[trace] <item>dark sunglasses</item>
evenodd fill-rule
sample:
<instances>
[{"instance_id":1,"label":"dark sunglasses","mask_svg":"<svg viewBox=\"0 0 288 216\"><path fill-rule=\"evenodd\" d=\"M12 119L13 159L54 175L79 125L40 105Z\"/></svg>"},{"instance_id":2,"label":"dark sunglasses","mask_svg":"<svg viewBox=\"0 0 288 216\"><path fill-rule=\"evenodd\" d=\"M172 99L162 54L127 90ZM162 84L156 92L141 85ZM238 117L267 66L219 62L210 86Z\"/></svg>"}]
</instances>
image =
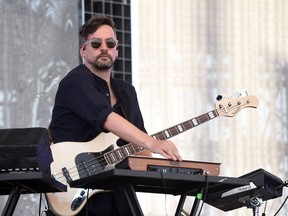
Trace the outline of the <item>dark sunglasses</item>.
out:
<instances>
[{"instance_id":1,"label":"dark sunglasses","mask_svg":"<svg viewBox=\"0 0 288 216\"><path fill-rule=\"evenodd\" d=\"M89 40L84 43L83 45L86 46L88 42L89 43L90 42L93 48L100 48L102 44L102 39L96 38ZM118 42L119 41L112 38L109 39L108 39L104 42L106 42L106 46L109 48L115 48L113 47L117 46Z\"/></svg>"}]
</instances>

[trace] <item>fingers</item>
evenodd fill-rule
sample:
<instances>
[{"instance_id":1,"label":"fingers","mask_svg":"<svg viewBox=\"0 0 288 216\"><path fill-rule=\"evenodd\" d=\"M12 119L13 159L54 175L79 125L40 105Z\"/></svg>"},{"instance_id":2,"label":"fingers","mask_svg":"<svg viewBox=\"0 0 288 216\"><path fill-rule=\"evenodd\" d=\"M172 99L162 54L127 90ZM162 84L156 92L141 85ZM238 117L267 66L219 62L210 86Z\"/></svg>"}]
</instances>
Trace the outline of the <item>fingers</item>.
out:
<instances>
[{"instance_id":1,"label":"fingers","mask_svg":"<svg viewBox=\"0 0 288 216\"><path fill-rule=\"evenodd\" d=\"M171 141L167 140L162 140L158 142L160 143L155 144L160 148L158 149L159 151L158 153L167 158L171 159L175 161L177 160L182 161L182 158L177 149L175 145Z\"/></svg>"},{"instance_id":2,"label":"fingers","mask_svg":"<svg viewBox=\"0 0 288 216\"><path fill-rule=\"evenodd\" d=\"M175 161L176 160L177 160L181 161L182 159L182 158L179 153L175 145L170 141L168 142L170 142L169 145L170 149L169 147L166 153L167 154L169 155L171 159Z\"/></svg>"}]
</instances>

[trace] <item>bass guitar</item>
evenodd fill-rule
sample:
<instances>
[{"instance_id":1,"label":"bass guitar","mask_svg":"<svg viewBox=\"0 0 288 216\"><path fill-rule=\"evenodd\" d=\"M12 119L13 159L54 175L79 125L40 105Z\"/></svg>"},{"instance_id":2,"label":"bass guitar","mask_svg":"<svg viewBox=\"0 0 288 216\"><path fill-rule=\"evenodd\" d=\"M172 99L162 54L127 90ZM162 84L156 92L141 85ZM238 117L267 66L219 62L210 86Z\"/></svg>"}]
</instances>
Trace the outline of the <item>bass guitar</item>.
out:
<instances>
[{"instance_id":1,"label":"bass guitar","mask_svg":"<svg viewBox=\"0 0 288 216\"><path fill-rule=\"evenodd\" d=\"M76 188L69 187L69 183L72 181L96 174L104 171L107 166L115 165L123 160L128 156L138 154L146 149L131 143L115 149L113 144L117 141L118 137L117 137L111 133L101 133L94 139L88 142L63 142L51 145L51 149L54 160L51 164L51 172L54 178L67 186L67 192L46 193L46 197L53 214L65 216L73 216L80 212L89 198L96 193L105 192L101 190L96 190ZM215 104L216 109L161 131L150 136L160 140L168 139L208 121L214 119L219 116L234 117L241 109L249 107L257 109L259 102L255 96L245 96L236 98L222 99Z\"/></svg>"}]
</instances>

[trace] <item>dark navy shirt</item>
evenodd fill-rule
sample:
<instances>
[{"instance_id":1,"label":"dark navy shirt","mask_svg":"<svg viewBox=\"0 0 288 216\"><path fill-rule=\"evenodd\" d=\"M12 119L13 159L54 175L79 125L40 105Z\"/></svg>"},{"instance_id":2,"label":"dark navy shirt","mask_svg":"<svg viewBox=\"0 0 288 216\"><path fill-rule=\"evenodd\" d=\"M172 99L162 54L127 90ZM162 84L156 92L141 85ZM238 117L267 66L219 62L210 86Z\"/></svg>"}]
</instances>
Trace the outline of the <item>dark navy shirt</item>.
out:
<instances>
[{"instance_id":1,"label":"dark navy shirt","mask_svg":"<svg viewBox=\"0 0 288 216\"><path fill-rule=\"evenodd\" d=\"M135 89L131 84L125 81L111 77L111 86L118 102L112 107L111 106L109 89L106 81L95 75L84 65L79 65L67 74L61 81L58 88L55 99L55 103L52 114L51 129L52 137L54 143L66 141L85 142L93 139L102 132L108 132L102 127L108 115L112 112L118 113L144 132L146 132ZM116 143L121 146L127 142L120 140Z\"/></svg>"}]
</instances>

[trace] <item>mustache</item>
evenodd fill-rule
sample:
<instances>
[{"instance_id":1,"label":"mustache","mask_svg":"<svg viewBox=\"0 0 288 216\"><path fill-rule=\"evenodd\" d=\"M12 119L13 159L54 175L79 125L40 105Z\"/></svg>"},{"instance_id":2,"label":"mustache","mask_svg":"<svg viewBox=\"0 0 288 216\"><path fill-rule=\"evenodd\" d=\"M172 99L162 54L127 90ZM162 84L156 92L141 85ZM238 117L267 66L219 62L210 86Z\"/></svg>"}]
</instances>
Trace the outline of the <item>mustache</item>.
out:
<instances>
[{"instance_id":1,"label":"mustache","mask_svg":"<svg viewBox=\"0 0 288 216\"><path fill-rule=\"evenodd\" d=\"M99 53L99 56L110 56L107 51L102 51L100 55Z\"/></svg>"},{"instance_id":2,"label":"mustache","mask_svg":"<svg viewBox=\"0 0 288 216\"><path fill-rule=\"evenodd\" d=\"M112 60L113 59L109 56L105 55L106 56L102 55L104 56L99 56L95 59L96 63L98 60L99 62L101 58L104 57L108 58L111 62Z\"/></svg>"}]
</instances>

